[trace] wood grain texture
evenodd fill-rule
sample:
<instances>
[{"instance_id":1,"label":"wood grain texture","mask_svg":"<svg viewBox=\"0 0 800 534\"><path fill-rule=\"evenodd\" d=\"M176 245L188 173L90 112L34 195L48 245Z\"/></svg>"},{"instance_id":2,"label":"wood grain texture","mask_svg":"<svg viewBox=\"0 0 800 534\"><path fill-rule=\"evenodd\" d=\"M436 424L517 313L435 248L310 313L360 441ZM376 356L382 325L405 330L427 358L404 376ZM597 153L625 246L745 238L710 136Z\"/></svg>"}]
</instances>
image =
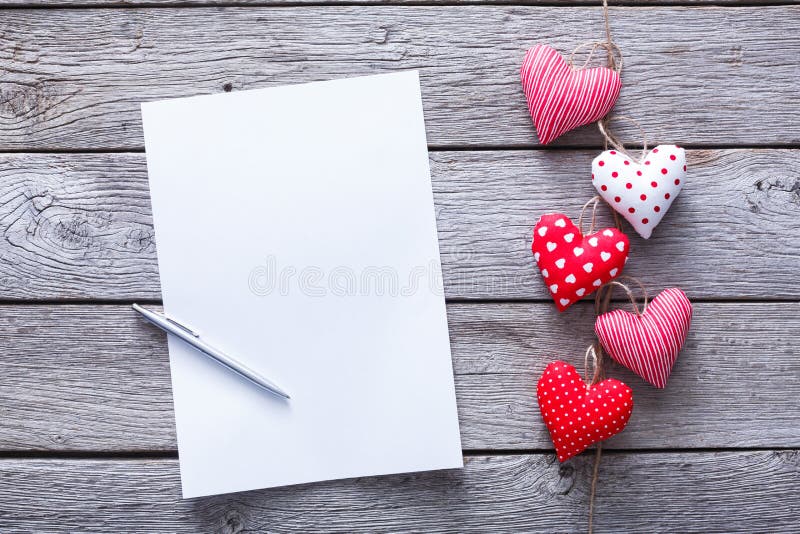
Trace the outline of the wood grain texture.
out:
<instances>
[{"instance_id":1,"label":"wood grain texture","mask_svg":"<svg viewBox=\"0 0 800 534\"><path fill-rule=\"evenodd\" d=\"M585 532L592 455L579 456L560 466L546 455L468 456L464 469L322 483L180 501L177 460L0 460L0 528L6 533L71 531L90 532L339 532ZM797 494L800 489L800 455L797 451L696 453L610 454L604 455L595 513L596 532L794 532L797 525Z\"/></svg>"},{"instance_id":2,"label":"wood grain texture","mask_svg":"<svg viewBox=\"0 0 800 534\"><path fill-rule=\"evenodd\" d=\"M160 292L144 154L0 154L0 287L3 299L160 299ZM800 285L796 284L800 263L800 150L689 150L689 181L650 241L641 239L626 226L633 245L626 273L643 279L651 291L678 285L693 298L742 298L783 299L800 298ZM581 205L595 193L589 178L593 151L523 151L431 152L431 163L446 295L450 298L549 299L530 252L530 233L539 215L558 209L577 219ZM600 211L601 222L608 222L608 213ZM276 258L277 268L286 267Z\"/></svg>"},{"instance_id":3,"label":"wood grain texture","mask_svg":"<svg viewBox=\"0 0 800 534\"><path fill-rule=\"evenodd\" d=\"M564 7L577 6L599 6L598 0L417 0L0 0L0 7L41 8L66 7L92 7L96 8L109 7L119 8L140 6L149 7L164 7L175 6L179 7L202 6L279 6L304 4L315 5L346 6L354 4L375 6L412 5L427 5L431 6L450 5L468 6L487 4L498 5L535 6L539 5ZM711 4L731 6L744 5L748 6L757 5L769 6L778 5L796 4L797 0L690 0L693 5ZM613 2L614 6L658 6L685 5L688 0L626 0Z\"/></svg>"},{"instance_id":4,"label":"wood grain texture","mask_svg":"<svg viewBox=\"0 0 800 534\"><path fill-rule=\"evenodd\" d=\"M536 142L517 73L525 50L542 39L568 54L578 44L603 38L600 7L457 6L360 6L338 7L312 6L287 8L0 10L0 69L5 73L0 96L0 149L135 149L143 146L138 103L155 99L236 90L408 69L420 69L429 143L436 146L529 146ZM786 37L800 33L800 6L728 8L700 7L611 8L614 38L625 53L624 87L616 111L639 120L652 139L686 145L747 146L800 143L800 73L793 58L800 54L800 41ZM600 145L597 129L590 126L564 136L559 145ZM624 141L641 142L641 134L626 124L615 126Z\"/></svg>"},{"instance_id":5,"label":"wood grain texture","mask_svg":"<svg viewBox=\"0 0 800 534\"><path fill-rule=\"evenodd\" d=\"M580 367L594 317L588 301L561 315L547 302L448 303L448 310L463 447L470 451L465 469L340 481L181 501L177 460L171 459L176 443L165 338L121 304L19 304L14 301L161 299L143 153L67 154L25 153L53 150L141 150L143 143L138 105L141 101L419 68L431 156L445 286L450 299L547 299L529 255L529 232L539 214L558 209L572 216L594 192L587 177L594 151L446 151L473 147L524 148L537 144L517 75L524 49L543 39L565 52L602 36L601 11L594 0L523 0L528 6L439 5L442 1L364 0L362 6L340 6L338 1L260 0L0 0L0 7L115 6L127 9L0 9L0 149L24 152L0 155L0 337L0 532L313 532L544 532L585 530L593 454L584 454L559 466L535 404L535 380L548 361L557 356ZM692 330L666 390L659 392L617 365L609 373L634 387L636 406L628 429L607 443L600 473L595 519L597 532L795 532L800 512L800 361L798 351L800 301L800 150L690 150L690 182L650 242L634 237L629 273L643 279L651 291L677 284L698 300ZM625 54L624 89L616 112L637 118L654 140L698 147L796 147L800 142L799 5L757 8L758 0L707 0L740 7L664 7L673 0L631 0L636 6L612 9L612 31ZM586 126L555 143L562 147L600 146L596 129ZM637 130L614 124L625 142L640 142ZM709 451L718 448L786 449ZM136 4L182 8L134 8Z\"/></svg>"},{"instance_id":6,"label":"wood grain texture","mask_svg":"<svg viewBox=\"0 0 800 534\"><path fill-rule=\"evenodd\" d=\"M141 320L127 305L13 305L0 307L0 339L6 355L0 374L0 450L105 451L175 450L175 437L165 336ZM665 391L655 389L619 366L610 366L610 373L634 388L635 408L628 429L608 442L609 449L752 447L800 447L800 360L796 356L796 340L800 334L800 303L767 304L697 303L692 329ZM550 304L469 304L449 304L448 310L463 447L474 450L552 449L535 401L535 383L547 363L558 357L582 369L584 349L592 342L592 307L586 302L559 316Z\"/></svg>"}]
</instances>

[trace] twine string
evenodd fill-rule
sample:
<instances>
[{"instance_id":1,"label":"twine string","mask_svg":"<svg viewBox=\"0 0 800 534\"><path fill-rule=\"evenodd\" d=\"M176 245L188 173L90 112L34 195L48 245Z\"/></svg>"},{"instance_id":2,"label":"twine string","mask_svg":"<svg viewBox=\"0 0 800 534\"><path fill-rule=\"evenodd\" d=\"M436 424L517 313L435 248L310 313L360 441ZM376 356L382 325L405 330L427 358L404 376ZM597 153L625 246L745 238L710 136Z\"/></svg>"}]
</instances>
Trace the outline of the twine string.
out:
<instances>
[{"instance_id":1,"label":"twine string","mask_svg":"<svg viewBox=\"0 0 800 534\"><path fill-rule=\"evenodd\" d=\"M596 491L596 489L599 477L599 470L602 452L602 442L597 442L591 481L588 525L588 534L593 534L593 514Z\"/></svg>"},{"instance_id":2,"label":"twine string","mask_svg":"<svg viewBox=\"0 0 800 534\"><path fill-rule=\"evenodd\" d=\"M574 64L573 62L575 54L584 48L591 47L588 57L578 71L587 67L593 57L596 50L600 48L605 48L607 55L607 67L620 74L623 66L623 55L621 50L612 39L610 24L608 4L608 0L603 0L603 11L606 40L602 41L585 42L577 46L570 55L568 63L574 70Z\"/></svg>"},{"instance_id":3,"label":"twine string","mask_svg":"<svg viewBox=\"0 0 800 534\"><path fill-rule=\"evenodd\" d=\"M596 490L599 477L599 470L602 454L602 442L597 442L591 480L588 517L588 534L592 534L593 530L593 518ZM604 352L599 342L597 342L590 347L594 363L594 373L591 386L598 383L604 378ZM609 284L605 284L598 289L595 299L595 312L597 316L607 312L610 304L612 286ZM586 363L588 366L588 352L587 350ZM591 387L587 385L587 389Z\"/></svg>"},{"instance_id":4,"label":"twine string","mask_svg":"<svg viewBox=\"0 0 800 534\"><path fill-rule=\"evenodd\" d=\"M573 51L569 59L570 68L574 68L573 61L575 54L586 47L591 47L588 57L580 69L587 68L598 48L605 48L607 57L607 67L621 74L623 63L623 55L621 49L614 43L611 32L608 0L602 0L602 5L605 34L605 41L581 44ZM599 288L595 297L595 309L596 315L607 313L615 285L625 290L638 316L645 312L647 305L647 293L645 287L638 279L628 277L640 286L643 296L643 306L640 314L635 297L629 287L621 282L613 281ZM595 342L585 352L585 375L588 389L604 378L604 352L599 342ZM596 447L590 490L588 517L588 533L593 534L593 520L596 492L599 476L599 470L602 454L602 441ZM633 160L619 139L607 130L612 118L609 114L596 122L603 139L604 152L610 145ZM591 223L589 233L593 232L596 221L596 213L600 198L595 196L583 206L578 223L579 230L583 233L583 217L588 206L593 203ZM638 122L628 117L618 116L617 118L626 120L634 124L642 134L642 152L638 162L643 165L647 152L647 134ZM616 211L612 209L616 227L621 230L621 221ZM593 371L591 381L588 381L590 360Z\"/></svg>"},{"instance_id":5,"label":"twine string","mask_svg":"<svg viewBox=\"0 0 800 534\"><path fill-rule=\"evenodd\" d=\"M625 154L631 159L637 160L641 165L647 155L648 143L648 139L645 131L638 121L630 117L622 115L617 115L611 116L610 114L597 122L598 128L604 139L604 150L607 150L609 144L617 150ZM642 136L642 152L638 159L631 156L626 149L621 141L615 136L609 132L607 126L614 120L624 120L634 125L640 132Z\"/></svg>"},{"instance_id":6,"label":"twine string","mask_svg":"<svg viewBox=\"0 0 800 534\"><path fill-rule=\"evenodd\" d=\"M598 42L586 42L579 45L573 50L569 57L568 62L569 66L575 70L581 70L586 68L593 57L595 52L598 47L602 46L602 42ZM586 59L584 63L579 69L575 69L574 64L574 58L577 53L583 49L590 46L591 46L588 58Z\"/></svg>"},{"instance_id":7,"label":"twine string","mask_svg":"<svg viewBox=\"0 0 800 534\"><path fill-rule=\"evenodd\" d=\"M587 348L585 353L584 380L588 391L592 386L601 381L602 375L602 364L601 360L602 354L599 355L594 343ZM592 368L591 379L589 377L589 371Z\"/></svg>"},{"instance_id":8,"label":"twine string","mask_svg":"<svg viewBox=\"0 0 800 534\"><path fill-rule=\"evenodd\" d=\"M587 392L591 389L592 386L604 380L603 351L598 342L589 346L585 355L585 373ZM593 518L594 504L597 484L599 476L599 469L602 452L602 442L597 442L591 481L589 508L588 527L588 533L592 534L593 528ZM591 357L593 370L591 382L588 379L588 373L590 356Z\"/></svg>"},{"instance_id":9,"label":"twine string","mask_svg":"<svg viewBox=\"0 0 800 534\"><path fill-rule=\"evenodd\" d=\"M628 276L622 276L605 284L598 289L595 298L595 312L597 316L607 312L609 308L614 286L621 287L627 294L638 316L646 310L648 298L646 289L643 283L636 278ZM602 442L598 442L596 449L591 481L589 507L588 533L593 534L593 515L597 484L599 477L599 468L602 455ZM603 361L604 352L601 345L597 343L590 347L594 364L594 376L592 384L596 383L604 376ZM643 306L640 314L635 296L629 286L619 281L620 277L632 281L640 287L643 295ZM584 359L588 370L589 349Z\"/></svg>"},{"instance_id":10,"label":"twine string","mask_svg":"<svg viewBox=\"0 0 800 534\"><path fill-rule=\"evenodd\" d=\"M639 279L628 276L621 276L609 282L603 287L607 287L606 298L609 302L614 285L615 286L622 288L626 293L635 311L636 315L641 316L646 310L648 302L648 296L647 291L644 285ZM643 305L640 312L635 295L629 286L619 281L621 279L628 280L638 285L642 293ZM598 306L597 301L600 297L600 291L598 291L598 295L596 297L596 310ZM608 305L606 304L606 310Z\"/></svg>"},{"instance_id":11,"label":"twine string","mask_svg":"<svg viewBox=\"0 0 800 534\"><path fill-rule=\"evenodd\" d=\"M599 477L599 470L602 454L602 442L598 442L596 446L594 462L592 472L590 491L588 519L588 533L592 534L593 530L593 518L596 490ZM588 370L588 359L591 351L594 368L593 378L591 384L587 384L587 390L591 386L603 380L605 376L604 363L604 352L602 346L599 342L595 342L587 351L585 358L585 362ZM605 284L598 289L595 299L595 312L597 316L607 312L610 304L611 295L613 286L609 284Z\"/></svg>"},{"instance_id":12,"label":"twine string","mask_svg":"<svg viewBox=\"0 0 800 534\"><path fill-rule=\"evenodd\" d=\"M602 0L602 5L605 28L607 57L608 66L620 74L622 69L622 54L620 49L614 45L611 33L608 0ZM599 470L602 454L602 442L599 442L596 447L590 490L588 517L588 534L593 534L593 518L597 485L599 477ZM595 308L596 314L605 313L609 304L611 291L601 287L598 291L595 302ZM603 360L602 348L597 342L597 350L592 350L596 357L595 370L595 376L599 377L602 372ZM604 118L597 122L600 131L604 139L604 151L608 149L608 144L611 140L605 131ZM616 65L613 50L619 51L619 66ZM620 228L621 224L615 210L613 210L616 226ZM602 292L608 295L603 298L599 297ZM625 153L624 149L620 151Z\"/></svg>"},{"instance_id":13,"label":"twine string","mask_svg":"<svg viewBox=\"0 0 800 534\"><path fill-rule=\"evenodd\" d=\"M571 53L568 60L569 66L574 70L582 70L588 67L594 57L595 52L601 48L606 49L608 54L612 56L612 61L607 63L610 68L619 74L621 73L623 61L621 49L613 42L609 45L608 41L592 41L582 43L575 48ZM588 57L580 67L576 68L574 64L575 55L582 50L590 47Z\"/></svg>"},{"instance_id":14,"label":"twine string","mask_svg":"<svg viewBox=\"0 0 800 534\"><path fill-rule=\"evenodd\" d=\"M596 45L605 47L607 52L607 66L621 75L623 61L623 56L620 48L614 43L611 32L608 0L602 0L602 5L606 40ZM607 125L612 121L610 114L597 121L598 128L603 138L604 151L608 150L609 144L632 159L634 159L626 150L622 142L616 137L609 133ZM643 129L638 122L631 118L622 116L617 117L633 123L639 129L642 134L643 140L643 147L642 154L638 161L642 164L647 152L647 136ZM593 46L589 59L591 59L594 48ZM572 55L570 58L570 65L572 60ZM578 47L576 51L582 48Z\"/></svg>"},{"instance_id":15,"label":"twine string","mask_svg":"<svg viewBox=\"0 0 800 534\"><path fill-rule=\"evenodd\" d=\"M578 220L578 228L583 236L593 233L596 225L597 208L601 202L604 202L602 198L598 195L596 195L583 205ZM584 232L583 225L584 216L588 206L593 203L591 217L590 226L588 232ZM621 230L621 221L616 211L612 209L611 212L612 212L616 228Z\"/></svg>"},{"instance_id":16,"label":"twine string","mask_svg":"<svg viewBox=\"0 0 800 534\"><path fill-rule=\"evenodd\" d=\"M596 218L597 208L601 200L601 199L597 194L584 204L581 210L578 221L578 228L582 235L585 235L593 233L595 226L596 222ZM583 225L584 216L586 211L590 204L593 204L591 215L590 227L588 232L584 232Z\"/></svg>"},{"instance_id":17,"label":"twine string","mask_svg":"<svg viewBox=\"0 0 800 534\"><path fill-rule=\"evenodd\" d=\"M602 0L603 13L605 26L606 38L607 59L609 67L616 70L616 65L613 50L615 46L619 51L619 48L614 45L611 33L608 0ZM621 71L622 65L622 55L620 50L620 59L619 72Z\"/></svg>"}]
</instances>

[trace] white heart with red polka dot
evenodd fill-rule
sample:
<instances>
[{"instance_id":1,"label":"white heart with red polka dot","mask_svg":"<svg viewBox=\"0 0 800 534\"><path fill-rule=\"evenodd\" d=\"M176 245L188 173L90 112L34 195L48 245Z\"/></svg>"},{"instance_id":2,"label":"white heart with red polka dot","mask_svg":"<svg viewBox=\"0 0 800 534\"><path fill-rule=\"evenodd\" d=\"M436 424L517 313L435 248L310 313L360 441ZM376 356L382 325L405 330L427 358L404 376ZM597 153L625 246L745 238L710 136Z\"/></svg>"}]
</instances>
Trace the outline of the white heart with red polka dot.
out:
<instances>
[{"instance_id":1,"label":"white heart with red polka dot","mask_svg":"<svg viewBox=\"0 0 800 534\"><path fill-rule=\"evenodd\" d=\"M647 239L666 213L683 186L686 175L685 150L675 145L659 145L647 154L642 165L616 150L605 151L595 158L592 164L592 179L595 187L604 200L625 218L643 238Z\"/></svg>"}]
</instances>

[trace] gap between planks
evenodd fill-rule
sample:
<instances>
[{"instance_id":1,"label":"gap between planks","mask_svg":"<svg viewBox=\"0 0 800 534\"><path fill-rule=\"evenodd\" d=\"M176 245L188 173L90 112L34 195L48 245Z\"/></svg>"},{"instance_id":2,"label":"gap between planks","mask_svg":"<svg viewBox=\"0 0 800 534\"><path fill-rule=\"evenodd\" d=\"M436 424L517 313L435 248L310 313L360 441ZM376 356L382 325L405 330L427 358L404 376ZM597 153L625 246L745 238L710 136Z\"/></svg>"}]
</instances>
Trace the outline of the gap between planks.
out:
<instances>
[{"instance_id":1,"label":"gap between planks","mask_svg":"<svg viewBox=\"0 0 800 534\"><path fill-rule=\"evenodd\" d=\"M429 0L373 0L333 0L323 1L315 0L307 2L289 0L257 1L195 1L157 2L149 1L137 2L100 0L96 3L86 2L63 2L57 1L45 4L33 2L0 2L0 11L23 9L36 10L59 9L138 9L179 8L184 9L218 7L255 8L342 7L456 7L477 6L583 8L595 6L599 7L600 3L593 0L568 0L561 2L554 0L511 0L507 1L499 0ZM655 0L651 2L644 2L633 0L624 0L612 3L611 7L641 8L682 7L766 8L800 4L800 0L706 0Z\"/></svg>"},{"instance_id":2,"label":"gap between planks","mask_svg":"<svg viewBox=\"0 0 800 534\"><path fill-rule=\"evenodd\" d=\"M0 306L84 306L124 306L136 303L142 305L163 306L163 301L158 299L72 299L0 299ZM800 298L767 298L761 297L753 298L697 297L692 299L692 303L717 304L793 304L800 303ZM445 298L446 304L483 305L521 304L551 304L553 299L518 298L466 298L458 297L456 298ZM630 303L628 297L613 297L610 302L620 304ZM591 297L580 302L587 303L594 302ZM647 299L651 300L654 295L649 295Z\"/></svg>"},{"instance_id":3,"label":"gap between planks","mask_svg":"<svg viewBox=\"0 0 800 534\"><path fill-rule=\"evenodd\" d=\"M534 144L514 144L504 145L428 145L428 153L489 152L508 152L529 151L546 153L551 152L574 152L595 150L600 152L605 149L600 145L589 144L556 146L545 146ZM0 155L70 155L101 155L106 154L121 155L145 154L145 148L102 147L90 149L86 148L49 148L41 149L34 147L17 149L13 148L0 149ZM745 144L727 143L714 144L710 143L682 143L681 147L688 150L800 150L800 143L749 143ZM625 144L626 150L634 152L643 150L641 144ZM658 145L649 145L650 149Z\"/></svg>"},{"instance_id":4,"label":"gap between planks","mask_svg":"<svg viewBox=\"0 0 800 534\"><path fill-rule=\"evenodd\" d=\"M127 451L62 451L16 450L0 451L0 460L84 460L123 461L166 459L178 459L178 449L164 450L140 451L135 450ZM636 449L610 448L604 445L602 454L617 455L646 455L695 454L750 452L800 452L799 448L782 446L768 447L717 447L695 448L644 448ZM554 449L539 448L521 449L462 449L462 456L472 458L528 455L526 456L545 455L554 455ZM578 456L593 456L596 447L592 446Z\"/></svg>"}]
</instances>

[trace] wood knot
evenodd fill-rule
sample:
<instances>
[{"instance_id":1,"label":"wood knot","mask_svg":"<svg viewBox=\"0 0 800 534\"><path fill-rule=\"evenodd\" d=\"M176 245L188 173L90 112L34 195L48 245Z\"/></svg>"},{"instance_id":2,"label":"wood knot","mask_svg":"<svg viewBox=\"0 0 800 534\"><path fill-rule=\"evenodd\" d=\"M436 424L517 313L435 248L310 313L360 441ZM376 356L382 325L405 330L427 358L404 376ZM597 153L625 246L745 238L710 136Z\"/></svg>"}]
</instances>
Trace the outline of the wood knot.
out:
<instances>
[{"instance_id":1,"label":"wood knot","mask_svg":"<svg viewBox=\"0 0 800 534\"><path fill-rule=\"evenodd\" d=\"M756 213L761 213L767 211L784 212L787 203L795 207L800 205L800 178L787 176L775 176L757 179L753 184L753 188L750 192L746 194L746 201L751 212Z\"/></svg>"},{"instance_id":2,"label":"wood knot","mask_svg":"<svg viewBox=\"0 0 800 534\"><path fill-rule=\"evenodd\" d=\"M226 92L231 92L233 88L233 84L230 82L228 82L223 85L223 91Z\"/></svg>"},{"instance_id":3,"label":"wood knot","mask_svg":"<svg viewBox=\"0 0 800 534\"><path fill-rule=\"evenodd\" d=\"M557 488L557 492L561 495L568 495L574 487L576 482L575 468L569 464L561 464L558 471L559 477Z\"/></svg>"},{"instance_id":4,"label":"wood knot","mask_svg":"<svg viewBox=\"0 0 800 534\"><path fill-rule=\"evenodd\" d=\"M574 468L570 465L561 465L559 468L559 475L561 478L572 477L574 473Z\"/></svg>"},{"instance_id":5,"label":"wood knot","mask_svg":"<svg viewBox=\"0 0 800 534\"><path fill-rule=\"evenodd\" d=\"M796 178L790 178L785 176L783 177L776 177L758 180L755 184L756 190L764 192L769 192L774 191L778 193L787 193L789 196L791 201L796 202L800 201L800 179Z\"/></svg>"},{"instance_id":6,"label":"wood knot","mask_svg":"<svg viewBox=\"0 0 800 534\"><path fill-rule=\"evenodd\" d=\"M67 93L52 84L39 81L30 84L16 83L6 83L0 90L0 114L7 116L39 122L49 120L50 116L46 113L75 94L76 93Z\"/></svg>"},{"instance_id":7,"label":"wood knot","mask_svg":"<svg viewBox=\"0 0 800 534\"><path fill-rule=\"evenodd\" d=\"M84 217L76 215L58 221L54 227L54 235L61 244L70 249L83 249L90 248L93 241L91 229L88 220Z\"/></svg>"},{"instance_id":8,"label":"wood knot","mask_svg":"<svg viewBox=\"0 0 800 534\"><path fill-rule=\"evenodd\" d=\"M143 228L136 228L129 231L126 236L125 247L140 252L142 252L153 248L154 242L154 235L152 230Z\"/></svg>"},{"instance_id":9,"label":"wood knot","mask_svg":"<svg viewBox=\"0 0 800 534\"><path fill-rule=\"evenodd\" d=\"M232 509L225 512L224 523L220 531L229 534L235 534L245 531L245 523L239 511Z\"/></svg>"}]
</instances>

